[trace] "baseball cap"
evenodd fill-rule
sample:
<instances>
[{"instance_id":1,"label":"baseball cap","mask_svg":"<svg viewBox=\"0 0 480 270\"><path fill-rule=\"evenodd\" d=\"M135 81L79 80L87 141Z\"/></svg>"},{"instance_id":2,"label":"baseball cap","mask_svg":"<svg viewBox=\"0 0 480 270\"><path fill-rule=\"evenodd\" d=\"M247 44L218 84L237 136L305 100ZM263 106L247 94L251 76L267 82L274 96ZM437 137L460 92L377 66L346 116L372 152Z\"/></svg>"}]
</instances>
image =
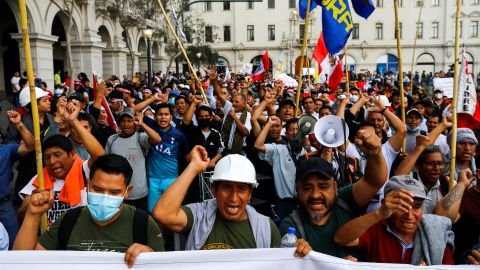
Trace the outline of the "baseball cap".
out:
<instances>
[{"instance_id":1,"label":"baseball cap","mask_svg":"<svg viewBox=\"0 0 480 270\"><path fill-rule=\"evenodd\" d=\"M426 192L425 187L422 182L416 179L409 175L401 175L390 178L385 186L384 191L385 196L390 192L402 188L407 190L413 193L413 197L422 199L427 200L431 200L427 196Z\"/></svg>"},{"instance_id":2,"label":"baseball cap","mask_svg":"<svg viewBox=\"0 0 480 270\"><path fill-rule=\"evenodd\" d=\"M304 181L307 177L312 174L316 174L323 178L327 179L334 178L335 174L332 165L328 162L318 157L311 157L304 160L299 161L296 171L296 182L300 182Z\"/></svg>"},{"instance_id":3,"label":"baseball cap","mask_svg":"<svg viewBox=\"0 0 480 270\"><path fill-rule=\"evenodd\" d=\"M124 108L124 110L119 113L118 118L119 120L124 116L126 115L131 117L134 118L135 114L134 110L132 108L126 107L128 108Z\"/></svg>"},{"instance_id":4,"label":"baseball cap","mask_svg":"<svg viewBox=\"0 0 480 270\"><path fill-rule=\"evenodd\" d=\"M73 93L66 99L70 101L71 100L77 100L81 102L84 102L85 100L83 93L84 92L75 92Z\"/></svg>"},{"instance_id":5,"label":"baseball cap","mask_svg":"<svg viewBox=\"0 0 480 270\"><path fill-rule=\"evenodd\" d=\"M286 105L292 105L290 106L295 107L295 104L293 100L288 98L286 99L281 100L279 104L279 108L280 108Z\"/></svg>"},{"instance_id":6,"label":"baseball cap","mask_svg":"<svg viewBox=\"0 0 480 270\"><path fill-rule=\"evenodd\" d=\"M419 115L421 118L421 115L419 111L417 109L413 108L414 109L411 109L405 114L408 115L412 113L415 113Z\"/></svg>"}]
</instances>

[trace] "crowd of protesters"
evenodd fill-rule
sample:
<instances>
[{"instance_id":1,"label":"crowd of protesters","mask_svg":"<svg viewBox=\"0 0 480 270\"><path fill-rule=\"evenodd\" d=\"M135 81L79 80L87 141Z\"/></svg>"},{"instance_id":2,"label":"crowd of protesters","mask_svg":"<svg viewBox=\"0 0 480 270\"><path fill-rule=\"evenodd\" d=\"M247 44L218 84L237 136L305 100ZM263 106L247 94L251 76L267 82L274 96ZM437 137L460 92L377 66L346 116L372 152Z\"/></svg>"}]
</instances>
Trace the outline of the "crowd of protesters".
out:
<instances>
[{"instance_id":1,"label":"crowd of protesters","mask_svg":"<svg viewBox=\"0 0 480 270\"><path fill-rule=\"evenodd\" d=\"M16 109L0 112L8 117L9 126L2 127L0 154L0 249L110 251L125 253L125 262L131 267L139 253L170 250L198 250L244 248L273 248L281 246L281 237L292 227L296 229L297 240L295 255L303 257L311 250L354 261L424 265L453 264L480 264L480 169L477 156L478 134L467 128L458 128L457 137L454 187L449 189L451 121L450 99L432 85L434 74L409 74L404 77L406 122L401 121L401 98L399 80L392 72L351 74L348 90L344 81L337 90L301 77L300 88L286 84L267 73L263 81L253 82L248 76L233 74L227 78L213 67L202 74L198 72L199 81L188 74L156 73L149 88L145 74L136 73L132 78L113 76L100 82L81 72L74 81L74 89L69 89L70 78L57 71L53 91L39 80L35 89L37 101L44 169L43 176L45 189L41 190L37 174L32 109L28 81L17 72L11 80ZM327 128L314 124L323 118L340 124L341 143L331 143L308 126L320 130ZM47 215L48 231L38 234L43 213ZM298 111L295 101L297 90L301 89ZM451 76L450 72L440 72L437 77Z\"/></svg>"}]
</instances>

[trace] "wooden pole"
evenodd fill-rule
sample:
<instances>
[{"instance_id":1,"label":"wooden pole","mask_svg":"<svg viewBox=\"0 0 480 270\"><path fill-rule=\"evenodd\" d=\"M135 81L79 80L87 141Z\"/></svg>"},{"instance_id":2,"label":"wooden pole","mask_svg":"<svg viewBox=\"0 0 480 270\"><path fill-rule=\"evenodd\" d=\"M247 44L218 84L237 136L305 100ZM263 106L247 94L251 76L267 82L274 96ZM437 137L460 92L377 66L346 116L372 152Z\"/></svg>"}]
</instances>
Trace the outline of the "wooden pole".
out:
<instances>
[{"instance_id":1,"label":"wooden pole","mask_svg":"<svg viewBox=\"0 0 480 270\"><path fill-rule=\"evenodd\" d=\"M157 0L157 2L164 16L168 26L171 32L175 38L180 48L191 73L192 73L197 83L197 85L200 85L200 91L206 105L208 106L210 105L203 89L203 87L201 87L200 81L194 69L183 45L183 44L180 39L176 33L166 12L161 1L162 0Z\"/></svg>"},{"instance_id":2,"label":"wooden pole","mask_svg":"<svg viewBox=\"0 0 480 270\"><path fill-rule=\"evenodd\" d=\"M418 29L416 26L416 32L413 47L412 57L411 66L411 74L412 78L410 78L410 89L411 91L413 90L413 86L414 68L415 56L416 46L418 35ZM420 21L420 20L423 8L423 1L422 4L420 7L419 16L418 14L417 25Z\"/></svg>"},{"instance_id":3,"label":"wooden pole","mask_svg":"<svg viewBox=\"0 0 480 270\"><path fill-rule=\"evenodd\" d=\"M450 163L449 186L449 192L453 189L455 180L456 158L457 132L457 112L458 90L458 81L459 75L458 66L459 58L458 60L459 50L459 21L461 5L461 0L456 0L456 5L455 28L455 36L454 59L454 74L453 91L452 112L452 119L451 142L451 159Z\"/></svg>"},{"instance_id":4,"label":"wooden pole","mask_svg":"<svg viewBox=\"0 0 480 270\"><path fill-rule=\"evenodd\" d=\"M394 0L395 20L395 30L396 34L397 50L398 60L399 82L400 89L401 109L401 118L404 125L405 123L405 115L404 98L405 96L403 84L402 58L401 56L400 35L399 27L398 8L398 0ZM406 151L406 137L403 142L403 151Z\"/></svg>"},{"instance_id":5,"label":"wooden pole","mask_svg":"<svg viewBox=\"0 0 480 270\"><path fill-rule=\"evenodd\" d=\"M303 42L301 52L300 66L299 73L299 79L297 91L296 96L296 100L295 117L298 117L300 98L300 94L302 86L303 68L305 54L305 50L307 43L307 37L310 13L310 8L311 0L308 0L306 13L304 30L303 37Z\"/></svg>"},{"instance_id":6,"label":"wooden pole","mask_svg":"<svg viewBox=\"0 0 480 270\"><path fill-rule=\"evenodd\" d=\"M347 51L347 47L345 44L344 52L345 66L346 82L346 92L349 93L349 87L350 89L349 83L350 85L349 80L349 73L348 64L347 55L348 57Z\"/></svg>"},{"instance_id":7,"label":"wooden pole","mask_svg":"<svg viewBox=\"0 0 480 270\"><path fill-rule=\"evenodd\" d=\"M23 40L24 49L27 74L29 86L31 105L31 109L33 121L34 135L35 147L36 159L37 175L39 183L39 189L44 191L43 163L42 165L42 153L40 135L40 130L38 109L34 82L33 71L29 38L28 27L27 11L26 4L26 0L19 0L19 7L21 19L22 34ZM41 231L44 232L47 228L47 217L45 212L42 216L41 225Z\"/></svg>"}]
</instances>

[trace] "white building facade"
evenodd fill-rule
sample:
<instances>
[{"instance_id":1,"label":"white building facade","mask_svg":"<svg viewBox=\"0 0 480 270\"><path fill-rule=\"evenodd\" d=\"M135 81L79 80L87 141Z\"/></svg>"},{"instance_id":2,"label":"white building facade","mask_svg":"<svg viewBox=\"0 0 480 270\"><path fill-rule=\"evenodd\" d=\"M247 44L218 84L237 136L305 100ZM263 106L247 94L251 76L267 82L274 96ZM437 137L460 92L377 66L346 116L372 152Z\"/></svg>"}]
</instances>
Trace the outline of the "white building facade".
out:
<instances>
[{"instance_id":1,"label":"white building facade","mask_svg":"<svg viewBox=\"0 0 480 270\"><path fill-rule=\"evenodd\" d=\"M190 6L190 16L201 16L208 26L215 26L219 39L210 44L222 56L220 64L230 65L234 71L239 71L244 63L257 62L260 56L268 49L270 58L275 66L281 53L285 53L292 68L286 71L298 71L301 43L305 21L299 19L297 14L298 0L263 0L262 2L214 3L195 3ZM411 71L414 40L418 29L417 45L413 61L416 71L436 72L442 70L447 71L454 60L455 1L447 0L399 0L399 16L400 20L403 72ZM398 70L397 50L395 32L394 0L374 0L377 10L366 20L358 16L351 6L354 28L347 45L348 63L349 69L358 72L367 70L374 71ZM467 57L475 72L479 72L480 48L479 24L480 20L480 0L464 0L460 20L461 25L460 44L465 47ZM322 27L321 22L321 11L318 7L312 11L308 35L308 57L311 57ZM417 23L422 2L423 8L419 23Z\"/></svg>"}]
</instances>

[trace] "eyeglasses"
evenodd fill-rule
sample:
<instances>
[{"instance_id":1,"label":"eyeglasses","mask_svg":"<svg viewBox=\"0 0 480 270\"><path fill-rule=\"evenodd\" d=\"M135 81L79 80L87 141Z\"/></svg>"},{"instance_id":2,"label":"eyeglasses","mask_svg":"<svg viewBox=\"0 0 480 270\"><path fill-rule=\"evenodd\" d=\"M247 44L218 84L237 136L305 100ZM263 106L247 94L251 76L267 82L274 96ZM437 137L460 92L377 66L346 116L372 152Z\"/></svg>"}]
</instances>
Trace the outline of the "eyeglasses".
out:
<instances>
[{"instance_id":1,"label":"eyeglasses","mask_svg":"<svg viewBox=\"0 0 480 270\"><path fill-rule=\"evenodd\" d=\"M438 166L439 167L443 167L445 166L445 162L443 161L428 161L424 162L424 164L430 167Z\"/></svg>"}]
</instances>

